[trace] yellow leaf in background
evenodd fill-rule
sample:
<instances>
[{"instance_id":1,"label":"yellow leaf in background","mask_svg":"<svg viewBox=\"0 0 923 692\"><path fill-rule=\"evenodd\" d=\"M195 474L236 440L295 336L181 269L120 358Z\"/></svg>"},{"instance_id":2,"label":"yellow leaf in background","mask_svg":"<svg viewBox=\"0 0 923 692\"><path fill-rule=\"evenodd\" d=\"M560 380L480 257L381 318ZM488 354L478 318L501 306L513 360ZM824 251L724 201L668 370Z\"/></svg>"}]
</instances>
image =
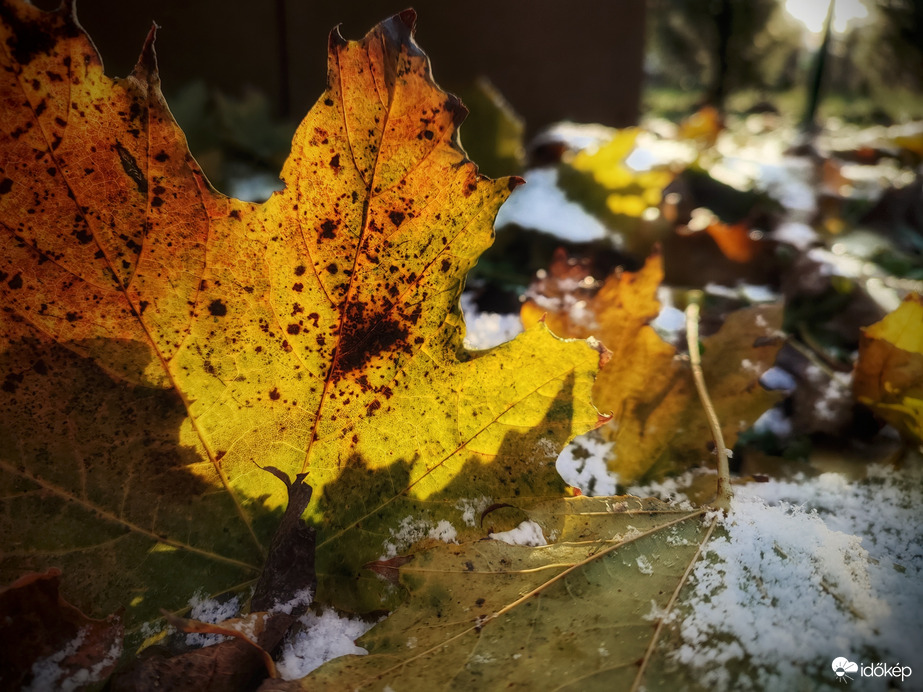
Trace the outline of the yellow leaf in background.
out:
<instances>
[{"instance_id":1,"label":"yellow leaf in background","mask_svg":"<svg viewBox=\"0 0 923 692\"><path fill-rule=\"evenodd\" d=\"M673 180L673 174L666 170L655 169L643 171L637 171L624 163L635 147L636 141L641 130L637 128L627 128L616 131L612 139L595 150L583 149L572 158L571 165L575 170L590 176L596 184L609 192L605 202L612 213L639 218L648 207L656 206L660 202L662 190Z\"/></svg>"},{"instance_id":2,"label":"yellow leaf in background","mask_svg":"<svg viewBox=\"0 0 923 692\"><path fill-rule=\"evenodd\" d=\"M859 354L854 373L853 387L856 398L917 444L923 442L923 298L918 293L907 296L898 308L880 321L864 329L860 339Z\"/></svg>"},{"instance_id":3,"label":"yellow leaf in background","mask_svg":"<svg viewBox=\"0 0 923 692\"><path fill-rule=\"evenodd\" d=\"M688 363L648 325L661 310L655 293L663 278L662 257L655 253L638 272L617 272L608 278L576 318L571 311L551 311L527 300L520 314L526 327L544 316L545 324L555 333L574 338L596 337L612 354L601 369L594 387L594 400L602 411L612 412L612 420L592 434L613 443L608 463L623 484L710 462L711 434L695 388ZM743 309L730 314L719 332L703 340L703 367L708 388L719 418L726 443L732 447L739 433L745 430L779 398L763 389L758 380L772 365L783 342L777 335L782 319L781 304Z\"/></svg>"}]
</instances>

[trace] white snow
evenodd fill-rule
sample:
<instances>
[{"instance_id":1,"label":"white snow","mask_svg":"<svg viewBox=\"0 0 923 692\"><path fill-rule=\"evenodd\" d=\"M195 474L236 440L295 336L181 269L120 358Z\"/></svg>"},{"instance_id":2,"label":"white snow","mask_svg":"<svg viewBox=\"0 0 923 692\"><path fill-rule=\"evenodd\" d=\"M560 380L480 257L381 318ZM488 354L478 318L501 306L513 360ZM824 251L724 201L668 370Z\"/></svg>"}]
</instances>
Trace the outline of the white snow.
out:
<instances>
[{"instance_id":1,"label":"white snow","mask_svg":"<svg viewBox=\"0 0 923 692\"><path fill-rule=\"evenodd\" d=\"M455 542L457 535L455 528L447 520L441 520L435 524L424 518L418 518L410 515L402 519L397 529L389 529L390 537L383 545L384 553L379 559L383 560L392 558L403 552L413 544L425 538L429 538L446 542Z\"/></svg>"},{"instance_id":2,"label":"white snow","mask_svg":"<svg viewBox=\"0 0 923 692\"><path fill-rule=\"evenodd\" d=\"M518 545L522 546L535 547L547 545L542 529L537 523L531 520L524 520L517 528L503 532L498 532L489 534L490 538L504 542L511 545Z\"/></svg>"},{"instance_id":3,"label":"white snow","mask_svg":"<svg viewBox=\"0 0 923 692\"><path fill-rule=\"evenodd\" d=\"M590 433L578 437L561 452L556 462L557 471L568 485L578 488L586 495L615 495L618 480L617 475L609 471L607 461L614 443L603 440L597 433Z\"/></svg>"},{"instance_id":4,"label":"white snow","mask_svg":"<svg viewBox=\"0 0 923 692\"><path fill-rule=\"evenodd\" d=\"M773 366L766 371L760 378L760 384L768 390L774 390L791 391L795 389L797 384L793 376L787 371L777 366Z\"/></svg>"},{"instance_id":5,"label":"white snow","mask_svg":"<svg viewBox=\"0 0 923 692\"><path fill-rule=\"evenodd\" d=\"M736 487L731 513L719 521L725 531L712 539L694 570L683 605L671 615L679 629L683 644L670 655L697 670L698 679L706 686L728 689L792 689L808 677L838 681L829 665L839 655L861 663L905 664L923 671L918 645L923 639L923 622L920 618L923 597L923 521L919 508L923 498L921 469L895 470L874 466L863 482L851 482L840 474L827 473L810 480L780 481ZM887 678L863 680L862 689L885 689ZM905 681L905 689L920 689L920 677ZM740 669L727 665L744 661Z\"/></svg>"},{"instance_id":6,"label":"white snow","mask_svg":"<svg viewBox=\"0 0 923 692\"><path fill-rule=\"evenodd\" d=\"M112 666L121 655L123 648L122 641L117 637L104 658L89 668L61 668L61 663L78 652L87 634L86 629L81 629L74 638L62 648L49 656L35 661L31 667L32 681L23 688L23 692L44 692L48 690L58 690L62 692L72 692L102 680L102 673Z\"/></svg>"},{"instance_id":7,"label":"white snow","mask_svg":"<svg viewBox=\"0 0 923 692\"><path fill-rule=\"evenodd\" d=\"M467 292L462 294L460 302L465 319L466 331L464 346L470 350L481 350L491 348L510 340L523 331L521 320L518 314L502 314L479 311L471 293Z\"/></svg>"},{"instance_id":8,"label":"white snow","mask_svg":"<svg viewBox=\"0 0 923 692\"><path fill-rule=\"evenodd\" d=\"M200 591L190 599L189 604L191 608L190 619L210 624L216 624L237 616L240 611L240 602L237 596L223 602L207 597ZM229 638L223 635L196 633L187 633L186 638L186 643L191 646L206 647L216 644Z\"/></svg>"},{"instance_id":9,"label":"white snow","mask_svg":"<svg viewBox=\"0 0 923 692\"><path fill-rule=\"evenodd\" d=\"M768 432L779 438L787 438L792 432L793 428L791 420L780 407L773 407L762 414L753 425L753 431L760 433Z\"/></svg>"},{"instance_id":10,"label":"white snow","mask_svg":"<svg viewBox=\"0 0 923 692\"><path fill-rule=\"evenodd\" d=\"M474 499L464 499L460 500L456 503L455 508L462 512L462 520L466 526L474 527L484 510L492 503L492 499L486 496L482 496Z\"/></svg>"},{"instance_id":11,"label":"white snow","mask_svg":"<svg viewBox=\"0 0 923 692\"><path fill-rule=\"evenodd\" d=\"M567 199L564 193L557 185L558 172L552 168L539 168L526 171L524 177L527 183L515 189L500 209L495 222L496 229L513 224L547 233L572 242L586 242L614 237L599 220L589 214L579 205Z\"/></svg>"},{"instance_id":12,"label":"white snow","mask_svg":"<svg viewBox=\"0 0 923 692\"><path fill-rule=\"evenodd\" d=\"M303 630L285 640L282 652L277 661L277 669L283 680L292 680L302 678L323 663L337 657L351 654L364 655L368 653L365 649L357 646L353 643L375 624L338 615L334 610L323 610L319 616L310 611L299 619L304 626Z\"/></svg>"}]
</instances>

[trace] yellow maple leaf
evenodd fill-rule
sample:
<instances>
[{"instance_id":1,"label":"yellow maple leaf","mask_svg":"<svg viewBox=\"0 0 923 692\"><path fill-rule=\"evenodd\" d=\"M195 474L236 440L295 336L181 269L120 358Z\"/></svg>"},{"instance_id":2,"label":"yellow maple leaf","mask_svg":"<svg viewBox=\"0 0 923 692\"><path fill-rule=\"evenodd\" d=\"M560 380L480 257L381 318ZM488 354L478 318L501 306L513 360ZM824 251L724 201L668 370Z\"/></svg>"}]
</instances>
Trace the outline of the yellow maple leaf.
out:
<instances>
[{"instance_id":1,"label":"yellow maple leaf","mask_svg":"<svg viewBox=\"0 0 923 692\"><path fill-rule=\"evenodd\" d=\"M326 90L299 127L281 177L286 187L261 205L227 198L209 187L160 93L151 32L132 75L111 80L68 4L52 14L13 0L5 5L0 40L8 49L0 60L0 214L4 232L0 271L0 379L3 575L53 562L65 566L65 585L97 613L131 602L142 614L183 603L195 589L222 590L253 578L286 498L284 486L259 467L271 465L290 475L303 472L316 491L307 512L320 526L318 563L323 588L339 588L323 571L332 564L350 586L362 562L376 557L402 513L438 505L427 518L461 518L458 499L488 494L553 495L563 487L553 472L554 457L567 440L599 422L589 396L600 353L586 344L557 340L541 326L494 350L472 354L463 349L464 326L458 303L465 275L492 240L492 219L517 180L481 177L458 144L457 129L466 109L434 84L427 58L412 38L413 12L393 16L356 43L331 34Z\"/></svg>"}]
</instances>

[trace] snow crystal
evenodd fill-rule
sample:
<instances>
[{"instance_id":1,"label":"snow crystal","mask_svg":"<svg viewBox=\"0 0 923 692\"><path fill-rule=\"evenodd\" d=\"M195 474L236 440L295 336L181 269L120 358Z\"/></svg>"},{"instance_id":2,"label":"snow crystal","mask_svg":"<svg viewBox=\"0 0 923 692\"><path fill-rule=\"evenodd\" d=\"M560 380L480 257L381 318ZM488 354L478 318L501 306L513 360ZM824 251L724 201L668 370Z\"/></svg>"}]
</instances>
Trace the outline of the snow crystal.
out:
<instances>
[{"instance_id":1,"label":"snow crystal","mask_svg":"<svg viewBox=\"0 0 923 692\"><path fill-rule=\"evenodd\" d=\"M567 484L578 488L588 496L602 495L615 495L618 477L609 471L607 461L614 443L606 441L595 435L585 435L577 438L561 452L556 462L557 471Z\"/></svg>"},{"instance_id":2,"label":"snow crystal","mask_svg":"<svg viewBox=\"0 0 923 692\"><path fill-rule=\"evenodd\" d=\"M495 225L498 229L510 224L533 229L573 242L587 242L612 237L600 221L586 212L581 206L567 199L564 193L557 185L558 172L550 167L526 171L524 175L527 184L515 189L499 211Z\"/></svg>"},{"instance_id":3,"label":"snow crystal","mask_svg":"<svg viewBox=\"0 0 923 692\"><path fill-rule=\"evenodd\" d=\"M784 689L805 678L820 679L829 672L830 662L841 655L852 661L904 663L919 661L919 642L923 640L920 606L923 601L923 523L918 508L923 498L921 469L897 471L873 466L866 481L856 483L831 472L810 480L775 481L736 488L731 512L720 521L727 533L712 538L692 574L691 590L683 605L672 616L683 642L671 655L680 662L693 667L702 684L724 688ZM726 664L742 660L745 679L733 679ZM885 679L863 681L875 689L884 689Z\"/></svg>"},{"instance_id":4,"label":"snow crystal","mask_svg":"<svg viewBox=\"0 0 923 692\"><path fill-rule=\"evenodd\" d=\"M369 653L364 649L355 645L355 640L367 632L374 624L358 619L342 617L332 610L324 610L319 616L310 611L299 620L305 628L293 636L286 637L282 652L277 662L277 669L282 679L289 680L300 679L325 662L337 657L351 654L364 655Z\"/></svg>"},{"instance_id":5,"label":"snow crystal","mask_svg":"<svg viewBox=\"0 0 923 692\"><path fill-rule=\"evenodd\" d=\"M493 539L501 541L511 545L518 545L532 547L548 545L541 528L536 522L529 520L525 520L519 524L518 528L503 532L492 533L488 536Z\"/></svg>"},{"instance_id":6,"label":"snow crystal","mask_svg":"<svg viewBox=\"0 0 923 692\"><path fill-rule=\"evenodd\" d=\"M460 304L465 317L466 331L464 346L471 350L481 350L490 348L509 341L522 332L522 324L518 314L504 314L480 312L470 292L462 293Z\"/></svg>"}]
</instances>

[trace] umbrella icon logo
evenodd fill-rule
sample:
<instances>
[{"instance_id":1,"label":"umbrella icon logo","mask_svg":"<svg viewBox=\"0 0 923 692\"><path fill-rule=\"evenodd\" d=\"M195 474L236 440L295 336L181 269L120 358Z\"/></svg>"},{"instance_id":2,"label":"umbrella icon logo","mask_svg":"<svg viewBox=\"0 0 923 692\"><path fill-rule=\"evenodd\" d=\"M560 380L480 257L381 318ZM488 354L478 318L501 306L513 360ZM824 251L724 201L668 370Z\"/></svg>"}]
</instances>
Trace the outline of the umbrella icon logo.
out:
<instances>
[{"instance_id":1,"label":"umbrella icon logo","mask_svg":"<svg viewBox=\"0 0 923 692\"><path fill-rule=\"evenodd\" d=\"M844 657L838 657L832 661L832 667L839 681L845 682L853 679L846 674L858 672L859 667L857 663L850 661Z\"/></svg>"}]
</instances>

